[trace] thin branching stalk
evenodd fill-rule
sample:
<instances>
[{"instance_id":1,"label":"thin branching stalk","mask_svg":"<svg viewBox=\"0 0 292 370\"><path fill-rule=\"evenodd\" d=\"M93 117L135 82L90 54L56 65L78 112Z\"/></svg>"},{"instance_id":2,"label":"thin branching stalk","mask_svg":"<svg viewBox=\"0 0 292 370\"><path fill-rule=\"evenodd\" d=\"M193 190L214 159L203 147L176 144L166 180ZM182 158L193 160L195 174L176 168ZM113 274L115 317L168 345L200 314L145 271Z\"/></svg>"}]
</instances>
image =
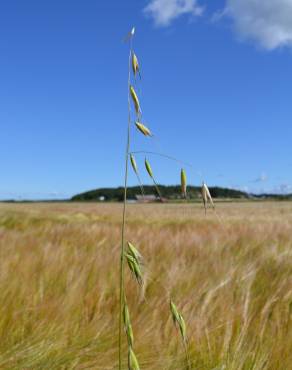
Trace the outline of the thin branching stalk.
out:
<instances>
[{"instance_id":1,"label":"thin branching stalk","mask_svg":"<svg viewBox=\"0 0 292 370\"><path fill-rule=\"evenodd\" d=\"M124 266L125 242L126 215L127 203L127 198L128 176L129 163L130 145L131 119L130 91L131 81L131 67L132 45L132 34L130 40L129 66L128 67L128 117L127 138L125 158L125 167L124 190L123 208L122 225L122 237L121 244L120 267L120 286L119 309L119 370L123 369L122 368L122 342L123 320L123 312L125 296L124 283Z\"/></svg>"}]
</instances>

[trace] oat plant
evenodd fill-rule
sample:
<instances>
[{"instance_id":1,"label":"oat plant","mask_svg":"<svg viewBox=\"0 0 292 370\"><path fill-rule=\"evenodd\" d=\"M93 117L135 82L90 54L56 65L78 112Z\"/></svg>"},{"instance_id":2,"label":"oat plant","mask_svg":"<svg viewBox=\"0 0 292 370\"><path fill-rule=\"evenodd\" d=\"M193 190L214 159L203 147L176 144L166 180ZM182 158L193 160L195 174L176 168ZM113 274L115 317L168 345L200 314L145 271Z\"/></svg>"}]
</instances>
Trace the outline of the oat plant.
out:
<instances>
[{"instance_id":1,"label":"oat plant","mask_svg":"<svg viewBox=\"0 0 292 370\"><path fill-rule=\"evenodd\" d=\"M126 241L127 192L128 186L129 163L131 163L132 168L139 182L142 194L145 194L140 177L136 160L134 154L131 150L131 132L133 126L141 134L146 137L152 137L153 135L151 131L142 119L142 112L138 95L135 88L137 84L137 77L141 77L139 61L137 56L133 50L133 40L135 32L134 27L126 38L130 45L128 71L128 114L127 137L125 156L125 169L124 186L123 207L120 260L119 323L119 370L122 370L122 354L123 328L127 338L128 348L128 370L138 370L140 369L137 357L134 351L134 333L130 317L130 312L126 297L125 276L125 263L126 261L130 272L140 287L143 287L143 263L141 254L135 246L131 243ZM185 321L172 301L170 307L174 323L179 328L183 342L186 358L187 368L190 369L190 362L188 352ZM150 163L147 158L145 158L145 168L153 183L160 200L164 201ZM187 178L185 169L181 169L180 177L182 198L187 199ZM208 200L214 208L214 204L206 184L204 183L202 189L202 196L205 209ZM166 158L179 162L177 159L157 153L149 152L147 153L160 155ZM132 117L132 106L134 109L134 117ZM141 154L144 152L136 152Z\"/></svg>"},{"instance_id":2,"label":"oat plant","mask_svg":"<svg viewBox=\"0 0 292 370\"><path fill-rule=\"evenodd\" d=\"M129 308L127 303L125 287L125 260L127 261L130 271L140 286L143 285L142 266L142 258L140 252L135 248L133 244L129 242L126 249L126 219L129 161L139 181L142 193L144 194L143 188L138 171L138 167L135 158L130 152L131 144L131 128L133 124L131 110L131 101L135 111L135 118L134 123L137 129L145 136L151 136L152 134L145 124L141 123L141 118L142 114L139 100L135 88L132 83L132 80L136 81L137 75L141 76L138 59L133 50L133 39L135 32L135 28L133 28L126 38L130 45L128 71L128 115L127 138L125 157L125 167L124 190L123 205L122 228L122 234L120 260L120 269L119 320L119 370L122 370L122 346L123 326L127 337L128 345L128 366L129 370L140 370L139 363L133 348L134 342L134 337L133 330L130 318Z\"/></svg>"}]
</instances>

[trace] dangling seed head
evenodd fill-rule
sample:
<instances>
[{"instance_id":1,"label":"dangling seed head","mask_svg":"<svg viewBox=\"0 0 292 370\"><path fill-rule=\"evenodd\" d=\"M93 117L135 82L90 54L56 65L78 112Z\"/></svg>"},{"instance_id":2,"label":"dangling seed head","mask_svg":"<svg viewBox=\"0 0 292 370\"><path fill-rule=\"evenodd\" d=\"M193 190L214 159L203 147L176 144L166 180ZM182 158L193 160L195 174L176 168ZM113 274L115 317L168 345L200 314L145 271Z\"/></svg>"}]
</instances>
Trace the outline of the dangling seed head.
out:
<instances>
[{"instance_id":1,"label":"dangling seed head","mask_svg":"<svg viewBox=\"0 0 292 370\"><path fill-rule=\"evenodd\" d=\"M183 340L186 341L186 325L184 320L181 314L180 315L179 327Z\"/></svg>"},{"instance_id":2,"label":"dangling seed head","mask_svg":"<svg viewBox=\"0 0 292 370\"><path fill-rule=\"evenodd\" d=\"M175 304L171 301L170 302L170 308L174 324L176 324L179 320L179 313Z\"/></svg>"},{"instance_id":3,"label":"dangling seed head","mask_svg":"<svg viewBox=\"0 0 292 370\"><path fill-rule=\"evenodd\" d=\"M135 124L137 128L143 135L148 136L153 136L151 132L145 125L140 122L136 121Z\"/></svg>"},{"instance_id":4,"label":"dangling seed head","mask_svg":"<svg viewBox=\"0 0 292 370\"><path fill-rule=\"evenodd\" d=\"M135 277L139 285L142 285L143 283L143 278L139 261L136 260L131 254L127 253L126 253L125 257L126 257L128 264L129 267L131 271Z\"/></svg>"},{"instance_id":5,"label":"dangling seed head","mask_svg":"<svg viewBox=\"0 0 292 370\"><path fill-rule=\"evenodd\" d=\"M206 189L206 187L204 181L202 185L201 192L202 198L205 210L205 214L206 213L207 207L207 203L208 199Z\"/></svg>"},{"instance_id":6,"label":"dangling seed head","mask_svg":"<svg viewBox=\"0 0 292 370\"><path fill-rule=\"evenodd\" d=\"M130 318L128 307L126 303L125 303L123 312L124 324L125 329L127 336L129 346L133 346L134 339L132 327L131 323Z\"/></svg>"},{"instance_id":7,"label":"dangling seed head","mask_svg":"<svg viewBox=\"0 0 292 370\"><path fill-rule=\"evenodd\" d=\"M147 171L149 175L152 179L154 178L151 166L150 165L150 164L146 158L145 159L145 166Z\"/></svg>"},{"instance_id":8,"label":"dangling seed head","mask_svg":"<svg viewBox=\"0 0 292 370\"><path fill-rule=\"evenodd\" d=\"M181 172L181 185L182 195L185 199L187 195L187 182L186 173L184 169L182 169Z\"/></svg>"},{"instance_id":9,"label":"dangling seed head","mask_svg":"<svg viewBox=\"0 0 292 370\"><path fill-rule=\"evenodd\" d=\"M203 182L201 190L203 202L204 204L205 211L206 213L207 205L208 200L214 209L215 209L215 206L209 190L205 182Z\"/></svg>"},{"instance_id":10,"label":"dangling seed head","mask_svg":"<svg viewBox=\"0 0 292 370\"><path fill-rule=\"evenodd\" d=\"M138 174L138 169L136 161L134 156L131 154L130 157L131 164L133 169L136 174Z\"/></svg>"},{"instance_id":11,"label":"dangling seed head","mask_svg":"<svg viewBox=\"0 0 292 370\"><path fill-rule=\"evenodd\" d=\"M135 53L133 51L132 54L132 67L135 78L138 72L140 75L140 69L138 59Z\"/></svg>"},{"instance_id":12,"label":"dangling seed head","mask_svg":"<svg viewBox=\"0 0 292 370\"><path fill-rule=\"evenodd\" d=\"M129 254L139 263L141 261L142 257L140 253L134 246L132 243L128 242L128 244Z\"/></svg>"},{"instance_id":13,"label":"dangling seed head","mask_svg":"<svg viewBox=\"0 0 292 370\"><path fill-rule=\"evenodd\" d=\"M186 341L186 327L185 322L182 315L179 312L175 304L171 301L170 302L170 308L174 324L177 325L178 325L181 335L184 341Z\"/></svg>"},{"instance_id":14,"label":"dangling seed head","mask_svg":"<svg viewBox=\"0 0 292 370\"><path fill-rule=\"evenodd\" d=\"M136 114L139 115L141 113L139 100L134 88L133 87L131 84L130 88L130 92L135 108Z\"/></svg>"}]
</instances>

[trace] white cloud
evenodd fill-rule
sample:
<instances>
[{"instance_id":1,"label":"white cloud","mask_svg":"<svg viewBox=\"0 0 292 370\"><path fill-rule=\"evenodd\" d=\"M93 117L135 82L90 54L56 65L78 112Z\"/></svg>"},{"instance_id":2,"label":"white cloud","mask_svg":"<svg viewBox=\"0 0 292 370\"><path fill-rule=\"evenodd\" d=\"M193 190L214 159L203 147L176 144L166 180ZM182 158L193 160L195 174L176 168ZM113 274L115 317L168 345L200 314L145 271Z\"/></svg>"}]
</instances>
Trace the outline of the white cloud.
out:
<instances>
[{"instance_id":1,"label":"white cloud","mask_svg":"<svg viewBox=\"0 0 292 370\"><path fill-rule=\"evenodd\" d=\"M156 25L161 26L167 26L175 19L182 15L188 14L194 16L198 16L202 15L203 11L203 7L198 4L197 0L151 0L147 7L144 10L145 14L153 18Z\"/></svg>"},{"instance_id":2,"label":"white cloud","mask_svg":"<svg viewBox=\"0 0 292 370\"><path fill-rule=\"evenodd\" d=\"M245 39L249 39L253 40L265 49L271 50L283 46L292 46L292 0L226 0L226 6L224 14L232 18L234 22L235 29L240 36Z\"/></svg>"}]
</instances>

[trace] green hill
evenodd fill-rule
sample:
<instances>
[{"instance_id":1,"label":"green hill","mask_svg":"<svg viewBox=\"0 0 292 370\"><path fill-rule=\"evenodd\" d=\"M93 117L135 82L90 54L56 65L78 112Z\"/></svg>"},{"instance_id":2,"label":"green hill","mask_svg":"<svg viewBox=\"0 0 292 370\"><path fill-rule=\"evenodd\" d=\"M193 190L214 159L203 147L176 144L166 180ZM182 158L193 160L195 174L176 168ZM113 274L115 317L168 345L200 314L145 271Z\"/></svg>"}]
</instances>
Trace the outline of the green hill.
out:
<instances>
[{"instance_id":1,"label":"green hill","mask_svg":"<svg viewBox=\"0 0 292 370\"><path fill-rule=\"evenodd\" d=\"M101 200L108 201L123 201L124 191L123 187L119 187L117 188L102 188L89 191L82 193L76 195L71 198L72 201L97 201ZM213 198L223 198L242 199L246 199L250 198L250 195L244 192L237 190L225 188L217 187L210 187L210 192ZM170 200L181 199L181 188L179 185L171 186L159 185L160 190L163 198ZM127 198L130 199L136 199L136 196L141 194L141 190L139 186L128 187ZM188 188L188 197L192 199L198 199L200 196L200 187L190 186ZM144 186L145 195L150 195L157 194L154 186Z\"/></svg>"}]
</instances>

